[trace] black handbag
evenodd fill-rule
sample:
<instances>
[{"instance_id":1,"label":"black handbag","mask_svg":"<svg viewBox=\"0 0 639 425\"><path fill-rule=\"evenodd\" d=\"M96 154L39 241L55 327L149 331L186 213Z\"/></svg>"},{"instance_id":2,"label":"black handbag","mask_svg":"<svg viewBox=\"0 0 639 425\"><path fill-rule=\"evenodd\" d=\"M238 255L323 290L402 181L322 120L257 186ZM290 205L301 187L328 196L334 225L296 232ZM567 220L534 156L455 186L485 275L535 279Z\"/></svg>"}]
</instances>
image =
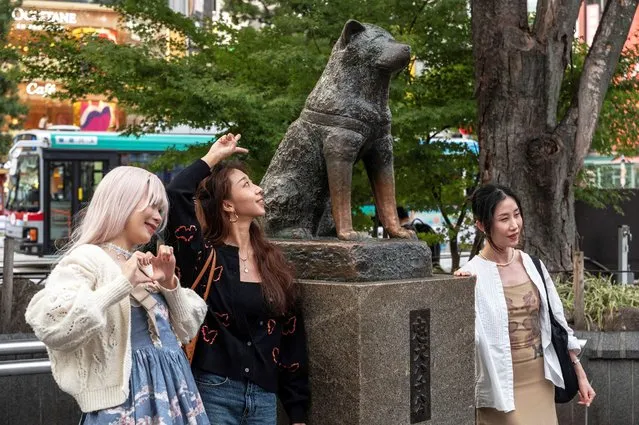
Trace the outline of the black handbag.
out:
<instances>
[{"instance_id":1,"label":"black handbag","mask_svg":"<svg viewBox=\"0 0 639 425\"><path fill-rule=\"evenodd\" d=\"M578 391L578 382L574 366L570 357L568 349L568 334L566 330L556 319L551 308L548 294L548 290L539 258L531 256L533 262L542 279L546 291L551 327L551 339L561 367L565 388L555 387L555 403L568 403L575 397Z\"/></svg>"}]
</instances>

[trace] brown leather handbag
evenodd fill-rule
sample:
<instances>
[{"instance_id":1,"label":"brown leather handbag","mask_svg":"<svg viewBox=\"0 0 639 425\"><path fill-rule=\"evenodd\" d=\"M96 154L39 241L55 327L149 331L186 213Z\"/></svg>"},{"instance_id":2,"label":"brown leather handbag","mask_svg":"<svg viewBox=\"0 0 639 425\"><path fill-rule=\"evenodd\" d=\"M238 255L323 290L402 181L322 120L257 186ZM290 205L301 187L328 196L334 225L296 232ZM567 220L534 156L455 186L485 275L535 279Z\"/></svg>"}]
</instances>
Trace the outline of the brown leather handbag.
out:
<instances>
[{"instance_id":1,"label":"brown leather handbag","mask_svg":"<svg viewBox=\"0 0 639 425\"><path fill-rule=\"evenodd\" d=\"M198 276L192 284L191 289L195 291L206 271L210 265L210 270L205 291L203 297L205 301L207 300L214 277L216 266L216 252L215 248L212 248L211 252ZM198 329L198 332L187 344L183 345L183 349L189 362L192 363L193 358L196 346L200 333Z\"/></svg>"}]
</instances>

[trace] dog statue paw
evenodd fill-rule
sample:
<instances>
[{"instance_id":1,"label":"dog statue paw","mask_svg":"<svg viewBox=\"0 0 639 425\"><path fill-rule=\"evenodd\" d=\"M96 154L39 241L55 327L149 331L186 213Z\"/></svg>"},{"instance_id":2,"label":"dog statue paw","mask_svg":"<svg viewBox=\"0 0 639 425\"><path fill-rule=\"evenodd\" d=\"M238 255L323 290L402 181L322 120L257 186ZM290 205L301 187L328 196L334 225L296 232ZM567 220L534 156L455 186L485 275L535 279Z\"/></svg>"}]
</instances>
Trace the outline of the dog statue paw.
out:
<instances>
[{"instance_id":1,"label":"dog statue paw","mask_svg":"<svg viewBox=\"0 0 639 425\"><path fill-rule=\"evenodd\" d=\"M364 232L359 232L354 230L350 230L350 231L339 232L337 236L339 240L350 241L357 241L366 239L370 239L371 237L368 233Z\"/></svg>"},{"instance_id":2,"label":"dog statue paw","mask_svg":"<svg viewBox=\"0 0 639 425\"><path fill-rule=\"evenodd\" d=\"M418 239L415 232L412 230L406 229L402 227L398 227L398 228L391 229L387 229L387 232L391 238L411 239L416 240Z\"/></svg>"}]
</instances>

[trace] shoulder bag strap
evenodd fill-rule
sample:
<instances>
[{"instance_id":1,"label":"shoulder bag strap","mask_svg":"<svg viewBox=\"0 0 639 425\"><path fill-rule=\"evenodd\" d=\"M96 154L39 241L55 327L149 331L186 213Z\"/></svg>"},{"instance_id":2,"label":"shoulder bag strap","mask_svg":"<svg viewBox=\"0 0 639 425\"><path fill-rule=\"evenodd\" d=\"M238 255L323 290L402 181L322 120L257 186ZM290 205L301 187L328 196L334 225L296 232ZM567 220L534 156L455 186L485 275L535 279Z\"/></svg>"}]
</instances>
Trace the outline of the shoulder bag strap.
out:
<instances>
[{"instance_id":1,"label":"shoulder bag strap","mask_svg":"<svg viewBox=\"0 0 639 425\"><path fill-rule=\"evenodd\" d=\"M203 298L206 302L207 301L216 270L216 250L213 246L212 251L212 264L209 270L209 275L207 280L207 284ZM210 260L211 256L209 256Z\"/></svg>"},{"instance_id":2,"label":"shoulder bag strap","mask_svg":"<svg viewBox=\"0 0 639 425\"><path fill-rule=\"evenodd\" d=\"M215 268L215 263L216 251L214 247L213 247L210 254L201 270L199 274L193 283L191 287L192 291L196 289L204 274L213 260L214 263L213 268Z\"/></svg>"},{"instance_id":3,"label":"shoulder bag strap","mask_svg":"<svg viewBox=\"0 0 639 425\"><path fill-rule=\"evenodd\" d=\"M541 265L540 259L534 256L530 256L537 270L541 277L546 292L548 307L550 314L553 315L553 314L550 303L549 298L548 290Z\"/></svg>"}]
</instances>

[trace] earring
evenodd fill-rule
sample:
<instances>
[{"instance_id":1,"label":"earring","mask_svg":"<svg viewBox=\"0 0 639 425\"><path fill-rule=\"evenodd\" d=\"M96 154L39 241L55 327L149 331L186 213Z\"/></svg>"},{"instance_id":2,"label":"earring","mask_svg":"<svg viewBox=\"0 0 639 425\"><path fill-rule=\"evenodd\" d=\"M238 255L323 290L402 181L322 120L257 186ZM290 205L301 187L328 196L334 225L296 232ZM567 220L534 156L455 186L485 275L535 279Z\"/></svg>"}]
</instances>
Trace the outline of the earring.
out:
<instances>
[{"instance_id":1,"label":"earring","mask_svg":"<svg viewBox=\"0 0 639 425\"><path fill-rule=\"evenodd\" d=\"M235 211L233 211L234 218L236 219L233 220L230 215L229 217L229 221L232 223L234 223L238 221L239 217Z\"/></svg>"}]
</instances>

